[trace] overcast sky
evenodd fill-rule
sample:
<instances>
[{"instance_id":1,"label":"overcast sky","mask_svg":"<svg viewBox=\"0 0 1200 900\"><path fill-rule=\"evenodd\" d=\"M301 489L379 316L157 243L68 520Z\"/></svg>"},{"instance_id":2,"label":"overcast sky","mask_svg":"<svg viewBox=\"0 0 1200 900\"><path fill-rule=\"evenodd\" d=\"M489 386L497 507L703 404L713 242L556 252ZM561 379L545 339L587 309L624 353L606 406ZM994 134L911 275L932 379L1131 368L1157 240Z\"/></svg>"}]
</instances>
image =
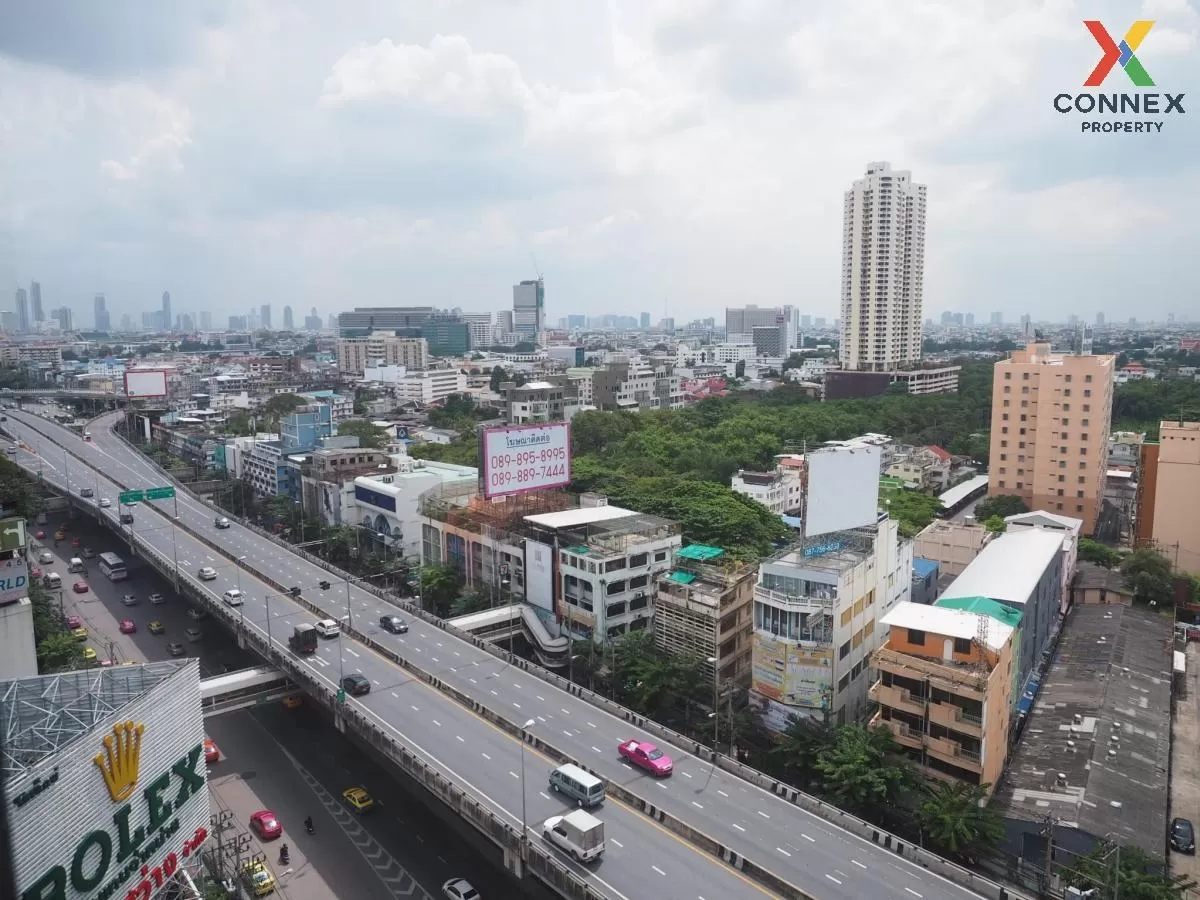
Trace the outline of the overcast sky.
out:
<instances>
[{"instance_id":1,"label":"overcast sky","mask_svg":"<svg viewBox=\"0 0 1200 900\"><path fill-rule=\"evenodd\" d=\"M1052 0L608 0L295 0L248 3L231 0L40 0L0 4L0 308L11 307L14 288L38 279L47 309L66 303L90 323L93 293L105 292L115 319L153 307L169 288L176 312L212 311L219 321L261 303L333 313L357 305L431 305L483 312L510 306L513 282L544 273L550 323L570 312L722 317L726 305L791 303L812 315L838 315L843 192L871 160L888 160L928 186L925 315L946 310L1056 318L1105 312L1111 320L1200 313L1197 210L1200 193L1200 14L1187 0L1076 3ZM1137 55L1162 92L1186 92L1186 116L1165 116L1162 134L1081 135L1078 117L1052 111L1055 93L1077 93L1101 55L1081 19L1101 18L1118 40L1136 17L1157 20ZM1133 90L1119 66L1103 90Z\"/></svg>"}]
</instances>

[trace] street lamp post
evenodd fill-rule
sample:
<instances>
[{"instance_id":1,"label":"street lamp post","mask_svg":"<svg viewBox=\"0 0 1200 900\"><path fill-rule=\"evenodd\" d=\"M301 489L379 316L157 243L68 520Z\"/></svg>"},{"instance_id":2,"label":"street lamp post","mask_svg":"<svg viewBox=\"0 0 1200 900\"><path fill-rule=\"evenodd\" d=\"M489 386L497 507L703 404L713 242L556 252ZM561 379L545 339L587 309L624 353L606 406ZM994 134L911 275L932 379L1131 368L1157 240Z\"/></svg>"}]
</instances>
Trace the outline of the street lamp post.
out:
<instances>
[{"instance_id":1,"label":"street lamp post","mask_svg":"<svg viewBox=\"0 0 1200 900\"><path fill-rule=\"evenodd\" d=\"M719 676L717 667L718 659L715 657L707 657L706 663L713 666L713 679L714 685L713 698L713 709L712 714L714 725L713 754L714 762L718 753L719 733Z\"/></svg>"},{"instance_id":2,"label":"street lamp post","mask_svg":"<svg viewBox=\"0 0 1200 900\"><path fill-rule=\"evenodd\" d=\"M264 599L266 606L266 626L268 641L268 656L270 659L273 655L273 640L271 634L271 615L269 601L269 593L264 593Z\"/></svg>"},{"instance_id":3,"label":"street lamp post","mask_svg":"<svg viewBox=\"0 0 1200 900\"><path fill-rule=\"evenodd\" d=\"M521 787L521 835L520 850L522 861L527 860L527 849L528 845L527 830L526 790L525 777L525 747L528 729L534 726L535 720L531 718L523 724L521 734L521 777L520 781Z\"/></svg>"}]
</instances>

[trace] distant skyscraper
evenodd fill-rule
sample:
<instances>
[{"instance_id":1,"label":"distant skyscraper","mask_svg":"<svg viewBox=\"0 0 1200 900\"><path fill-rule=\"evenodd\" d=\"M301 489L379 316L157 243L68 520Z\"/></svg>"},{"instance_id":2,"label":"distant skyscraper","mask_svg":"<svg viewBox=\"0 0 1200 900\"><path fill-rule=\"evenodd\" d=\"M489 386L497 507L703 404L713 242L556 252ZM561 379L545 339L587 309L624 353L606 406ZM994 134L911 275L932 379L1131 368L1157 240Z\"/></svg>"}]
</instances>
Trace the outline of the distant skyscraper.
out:
<instances>
[{"instance_id":1,"label":"distant skyscraper","mask_svg":"<svg viewBox=\"0 0 1200 900\"><path fill-rule=\"evenodd\" d=\"M108 333L110 330L110 316L106 306L106 299L103 293L94 295L94 320L95 330L100 333Z\"/></svg>"},{"instance_id":2,"label":"distant skyscraper","mask_svg":"<svg viewBox=\"0 0 1200 900\"><path fill-rule=\"evenodd\" d=\"M843 257L840 363L845 370L886 371L921 360L924 252L926 223L926 186L913 183L910 171L893 171L888 162L870 162L865 177L855 181L844 197Z\"/></svg>"},{"instance_id":3,"label":"distant skyscraper","mask_svg":"<svg viewBox=\"0 0 1200 900\"><path fill-rule=\"evenodd\" d=\"M52 311L52 317L58 320L60 332L67 333L74 331L73 313L70 308L65 306Z\"/></svg>"},{"instance_id":4,"label":"distant skyscraper","mask_svg":"<svg viewBox=\"0 0 1200 900\"><path fill-rule=\"evenodd\" d=\"M294 330L294 326L293 311L291 305L285 305L283 309L282 318L282 326L285 331L290 331Z\"/></svg>"},{"instance_id":5,"label":"distant skyscraper","mask_svg":"<svg viewBox=\"0 0 1200 900\"><path fill-rule=\"evenodd\" d=\"M1095 318L1095 323L1097 326L1101 326L1105 325L1105 314L1102 312L1097 312Z\"/></svg>"},{"instance_id":6,"label":"distant skyscraper","mask_svg":"<svg viewBox=\"0 0 1200 900\"><path fill-rule=\"evenodd\" d=\"M30 288L30 300L32 320L35 324L45 321L42 300L40 283L36 281L32 281Z\"/></svg>"},{"instance_id":7,"label":"distant skyscraper","mask_svg":"<svg viewBox=\"0 0 1200 900\"><path fill-rule=\"evenodd\" d=\"M196 330L194 321L192 315L184 313L180 316L179 323L179 330L184 333L191 334Z\"/></svg>"},{"instance_id":8,"label":"distant skyscraper","mask_svg":"<svg viewBox=\"0 0 1200 900\"><path fill-rule=\"evenodd\" d=\"M990 323L994 325L999 325L1003 324L1003 312L992 312L990 316Z\"/></svg>"},{"instance_id":9,"label":"distant skyscraper","mask_svg":"<svg viewBox=\"0 0 1200 900\"><path fill-rule=\"evenodd\" d=\"M650 327L651 315L647 312L642 312L640 315L640 328L647 331Z\"/></svg>"},{"instance_id":10,"label":"distant skyscraper","mask_svg":"<svg viewBox=\"0 0 1200 900\"><path fill-rule=\"evenodd\" d=\"M126 333L133 331L133 322L129 314L123 314L120 321L120 328L121 332Z\"/></svg>"},{"instance_id":11,"label":"distant skyscraper","mask_svg":"<svg viewBox=\"0 0 1200 900\"><path fill-rule=\"evenodd\" d=\"M726 308L725 318L726 340L751 343L755 328L778 328L780 332L779 340L780 354L796 346L799 317L794 307L790 305L779 307L759 307L752 304L742 308Z\"/></svg>"},{"instance_id":12,"label":"distant skyscraper","mask_svg":"<svg viewBox=\"0 0 1200 900\"><path fill-rule=\"evenodd\" d=\"M161 326L162 330L170 330L173 324L174 320L172 313L171 297L168 291L164 291L162 295L161 318Z\"/></svg>"},{"instance_id":13,"label":"distant skyscraper","mask_svg":"<svg viewBox=\"0 0 1200 900\"><path fill-rule=\"evenodd\" d=\"M975 317L973 313L966 313L964 317L964 326L973 326L975 323Z\"/></svg>"},{"instance_id":14,"label":"distant skyscraper","mask_svg":"<svg viewBox=\"0 0 1200 900\"><path fill-rule=\"evenodd\" d=\"M263 329L269 330L272 328L271 317L271 306L268 304L263 304L260 309L259 326Z\"/></svg>"},{"instance_id":15,"label":"distant skyscraper","mask_svg":"<svg viewBox=\"0 0 1200 900\"><path fill-rule=\"evenodd\" d=\"M513 324L515 332L526 336L535 337L545 331L545 314L544 281L540 278L535 281L523 281L513 287Z\"/></svg>"},{"instance_id":16,"label":"distant skyscraper","mask_svg":"<svg viewBox=\"0 0 1200 900\"><path fill-rule=\"evenodd\" d=\"M812 321L813 317L810 315L800 315L800 328L807 329L812 327Z\"/></svg>"},{"instance_id":17,"label":"distant skyscraper","mask_svg":"<svg viewBox=\"0 0 1200 900\"><path fill-rule=\"evenodd\" d=\"M199 329L202 331L212 331L212 316L211 312L205 311L199 312Z\"/></svg>"},{"instance_id":18,"label":"distant skyscraper","mask_svg":"<svg viewBox=\"0 0 1200 900\"><path fill-rule=\"evenodd\" d=\"M17 288L15 298L17 322L17 329L19 332L26 333L30 331L30 320L28 298L25 288Z\"/></svg>"}]
</instances>

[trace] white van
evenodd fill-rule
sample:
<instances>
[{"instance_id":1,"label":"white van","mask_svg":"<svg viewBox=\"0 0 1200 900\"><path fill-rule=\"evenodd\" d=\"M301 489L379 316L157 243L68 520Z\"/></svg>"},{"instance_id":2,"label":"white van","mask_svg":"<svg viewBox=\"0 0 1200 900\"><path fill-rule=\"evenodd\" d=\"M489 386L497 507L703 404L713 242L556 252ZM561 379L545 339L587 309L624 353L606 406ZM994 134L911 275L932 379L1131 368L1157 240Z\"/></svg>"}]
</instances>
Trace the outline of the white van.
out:
<instances>
[{"instance_id":1,"label":"white van","mask_svg":"<svg viewBox=\"0 0 1200 900\"><path fill-rule=\"evenodd\" d=\"M314 628L321 637L328 638L333 638L339 636L340 632L340 627L338 622L332 619L324 619L314 623Z\"/></svg>"},{"instance_id":2,"label":"white van","mask_svg":"<svg viewBox=\"0 0 1200 900\"><path fill-rule=\"evenodd\" d=\"M602 781L576 765L568 763L560 766L550 773L549 784L551 790L563 794L577 802L580 806L589 808L600 805L605 800L605 789Z\"/></svg>"},{"instance_id":3,"label":"white van","mask_svg":"<svg viewBox=\"0 0 1200 900\"><path fill-rule=\"evenodd\" d=\"M85 571L85 566L83 560L77 556L69 560L68 570L72 573L80 573Z\"/></svg>"},{"instance_id":4,"label":"white van","mask_svg":"<svg viewBox=\"0 0 1200 900\"><path fill-rule=\"evenodd\" d=\"M53 572L43 575L43 586L50 589L60 589L62 585L62 580L60 574Z\"/></svg>"}]
</instances>

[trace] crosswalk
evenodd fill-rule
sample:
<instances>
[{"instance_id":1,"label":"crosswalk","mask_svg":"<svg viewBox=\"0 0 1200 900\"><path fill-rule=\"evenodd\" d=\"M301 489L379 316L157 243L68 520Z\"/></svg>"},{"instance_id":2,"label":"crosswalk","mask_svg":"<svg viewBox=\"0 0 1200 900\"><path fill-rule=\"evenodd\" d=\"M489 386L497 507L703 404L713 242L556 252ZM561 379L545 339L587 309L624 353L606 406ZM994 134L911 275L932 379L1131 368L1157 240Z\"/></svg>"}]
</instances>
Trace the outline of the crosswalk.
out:
<instances>
[{"instance_id":1,"label":"crosswalk","mask_svg":"<svg viewBox=\"0 0 1200 900\"><path fill-rule=\"evenodd\" d=\"M286 755L322 805L355 846L363 858L380 879L388 893L394 898L416 898L420 900L435 900L432 896L381 846L371 836L354 815L290 754Z\"/></svg>"}]
</instances>

